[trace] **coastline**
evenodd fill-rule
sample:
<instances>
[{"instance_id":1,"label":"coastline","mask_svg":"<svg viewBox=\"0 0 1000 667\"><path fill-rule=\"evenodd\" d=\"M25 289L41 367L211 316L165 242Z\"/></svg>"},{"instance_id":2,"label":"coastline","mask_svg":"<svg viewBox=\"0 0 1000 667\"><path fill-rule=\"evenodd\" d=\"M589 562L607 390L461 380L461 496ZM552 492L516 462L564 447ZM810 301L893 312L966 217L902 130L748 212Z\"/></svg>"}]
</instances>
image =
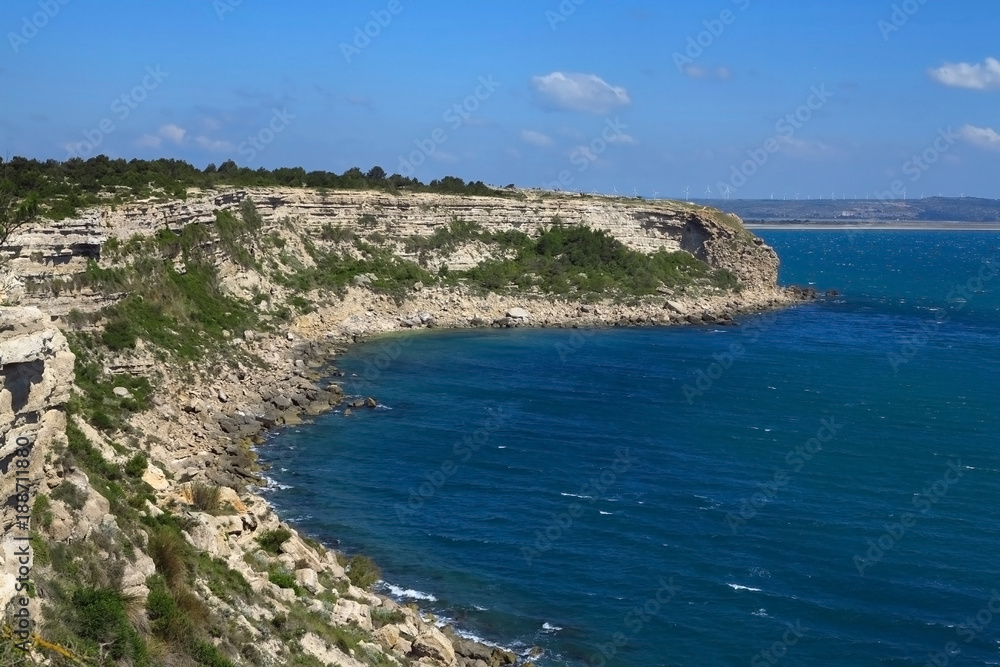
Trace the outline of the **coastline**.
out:
<instances>
[{"instance_id":1,"label":"coastline","mask_svg":"<svg viewBox=\"0 0 1000 667\"><path fill-rule=\"evenodd\" d=\"M834 231L840 230L848 231L1000 231L1000 223L994 222L958 222L924 221L917 220L909 221L832 221L824 220L813 222L798 222L760 221L744 223L747 229L754 230Z\"/></svg>"},{"instance_id":2,"label":"coastline","mask_svg":"<svg viewBox=\"0 0 1000 667\"><path fill-rule=\"evenodd\" d=\"M166 379L163 395L151 411L134 417L133 425L160 438L162 449L150 451L153 460L174 462L170 475L179 480L206 479L213 483L241 488L233 505L243 524L256 527L234 535L210 521L192 537L197 546L225 559L252 582L259 576L243 561L255 547L254 536L273 529L286 528L293 536L286 545L289 560L303 560L303 552L314 551L307 558L320 573L345 578L344 570L335 558L312 547L310 536L301 534L276 513L260 488L255 449L273 429L300 424L335 408L362 410L377 406L377 397L347 395L339 383L334 361L351 344L385 336L392 338L421 331L489 328L603 328L619 326L670 326L704 324L732 324L735 316L788 307L807 301L812 295L795 287L753 291L743 294L667 301L660 299L632 306L609 303L598 305L491 295L453 305L454 294L428 288L400 306L362 288L352 288L342 302L300 318L285 331L266 335L249 332L231 342L264 361L258 368L240 366L210 386ZM407 614L417 636L432 634L436 641L447 640L457 661L424 664L474 665L487 654L498 664L530 665L536 654L529 648L519 656L495 643L469 640L461 630L440 626L440 620L426 614L418 599L395 601L389 596L367 593L351 587L350 595L375 607L410 610ZM165 503L183 496L183 491L165 480L153 485ZM392 633L374 634L387 652L410 648ZM442 303L429 320L415 324L423 310ZM525 320L506 316L520 306L533 314ZM150 481L159 481L163 471L151 469ZM217 455L203 456L206 448Z\"/></svg>"}]
</instances>

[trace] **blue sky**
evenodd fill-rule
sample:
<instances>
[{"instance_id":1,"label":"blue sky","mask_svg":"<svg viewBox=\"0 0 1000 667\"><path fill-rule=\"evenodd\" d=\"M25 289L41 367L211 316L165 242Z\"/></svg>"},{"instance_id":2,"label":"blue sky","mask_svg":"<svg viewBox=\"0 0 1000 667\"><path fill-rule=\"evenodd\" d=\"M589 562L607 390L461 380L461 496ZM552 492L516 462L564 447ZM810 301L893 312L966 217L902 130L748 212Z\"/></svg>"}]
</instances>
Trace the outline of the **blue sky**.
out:
<instances>
[{"instance_id":1,"label":"blue sky","mask_svg":"<svg viewBox=\"0 0 1000 667\"><path fill-rule=\"evenodd\" d=\"M428 181L448 174L495 184L678 197L719 196L728 188L733 198L874 196L969 195L1000 198L1000 9L994 0L840 0L836 2L729 0L666 2L591 0L480 2L385 0L339 3L298 0L5 0L0 7L0 150L5 155L65 159L68 155L184 159L199 166L231 159L250 167L298 166L336 171L376 165Z\"/></svg>"}]
</instances>

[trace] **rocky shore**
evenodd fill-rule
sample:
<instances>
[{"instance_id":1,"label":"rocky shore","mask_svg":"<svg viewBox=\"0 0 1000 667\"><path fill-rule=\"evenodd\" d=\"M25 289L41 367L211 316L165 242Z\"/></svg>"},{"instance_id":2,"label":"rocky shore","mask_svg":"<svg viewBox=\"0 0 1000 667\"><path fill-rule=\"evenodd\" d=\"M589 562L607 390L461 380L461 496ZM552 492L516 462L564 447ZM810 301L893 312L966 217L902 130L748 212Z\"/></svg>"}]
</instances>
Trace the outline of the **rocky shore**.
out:
<instances>
[{"instance_id":1,"label":"rocky shore","mask_svg":"<svg viewBox=\"0 0 1000 667\"><path fill-rule=\"evenodd\" d=\"M129 418L127 447L76 416L69 418L109 465L127 468L139 452L144 456L141 477L156 497L140 510L147 519L168 511L185 518L184 538L198 553L219 561L246 580L255 595L236 604L199 579L193 592L251 642L256 664L286 664L291 654L305 654L321 664L347 667L392 664L432 667L491 667L524 663L532 657L465 640L420 610L353 585L347 559L303 536L282 521L255 488L262 482L254 450L269 429L296 424L338 407L348 412L376 407L378 396L351 396L339 382L334 363L348 345L386 334L412 335L416 330L531 327L598 328L619 326L732 325L740 315L790 306L816 297L813 291L777 287L777 257L735 221L723 221L683 206L650 211L613 201L601 206L549 198L495 212L496 202L440 197L412 202L366 194L344 195L335 205L326 197L307 197L297 192L250 193L273 208L266 221L273 234L283 233L279 218L284 209L297 207L314 228L340 212L345 222L362 210L377 210L392 225L430 231L424 221L438 205L508 227L541 208L582 224L595 219L639 248L677 247L732 269L744 284L739 292L666 293L632 300L584 301L533 294L483 294L461 286L414 285L403 300L378 293L359 280L343 294L278 327L228 332L220 356L229 361L210 369L165 363L142 339L131 349L117 352L106 370L114 375L146 376L156 382L150 409ZM68 281L109 237L126 238L128 232L151 233L161 216L196 225L214 205L237 205L248 193L236 193L230 198L211 198L180 206L152 206L100 212L75 223L87 240L67 243L72 233L57 237L58 249L39 234L22 238L5 290L21 307L0 309L0 350L5 389L0 392L0 407L8 405L11 426L3 430L5 451L20 428L38 426L32 451L34 495L51 498L51 516L43 536L57 543L78 544L125 531L121 518L79 465L55 465L65 446L65 407L73 380L71 354L59 328L71 310L101 308L103 298L83 287L74 294L40 294L22 289L30 280ZM159 570L143 548L121 554L109 546L97 555L120 564L122 590L142 600L150 594L147 579ZM350 647L312 631L301 632L293 642L275 638L268 629L296 614L312 615L332 627L348 627L366 637ZM225 284L235 295L265 292L272 311L290 297L286 289L263 276L223 262L220 267ZM17 519L8 506L3 515L6 543L0 603L12 597L17 570L11 540ZM11 380L31 363L46 381L44 398L37 388L23 406L13 397ZM199 508L198 488L220 488L220 509ZM293 587L274 582L277 569L294 575ZM45 611L36 599L32 611L44 635ZM270 550L261 548L264 537L288 534ZM300 235L287 234L289 250L302 243ZM115 386L114 395L127 398L128 388ZM47 305L51 317L30 306ZM24 343L41 335L46 344ZM48 257L63 257L62 263L46 263ZM59 494L69 484L78 492ZM18 494L4 487L4 498Z\"/></svg>"}]
</instances>

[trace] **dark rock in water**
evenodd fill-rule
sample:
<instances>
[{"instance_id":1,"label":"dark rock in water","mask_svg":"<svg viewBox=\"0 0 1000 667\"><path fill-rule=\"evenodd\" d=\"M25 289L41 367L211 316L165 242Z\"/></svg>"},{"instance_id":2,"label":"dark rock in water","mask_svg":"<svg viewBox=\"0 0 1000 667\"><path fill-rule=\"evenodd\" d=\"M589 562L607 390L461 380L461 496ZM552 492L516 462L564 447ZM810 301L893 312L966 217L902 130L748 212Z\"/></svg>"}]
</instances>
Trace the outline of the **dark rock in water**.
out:
<instances>
[{"instance_id":1,"label":"dark rock in water","mask_svg":"<svg viewBox=\"0 0 1000 667\"><path fill-rule=\"evenodd\" d=\"M506 317L505 317L494 320L493 325L502 328L511 328L513 325L513 319Z\"/></svg>"},{"instance_id":2,"label":"dark rock in water","mask_svg":"<svg viewBox=\"0 0 1000 667\"><path fill-rule=\"evenodd\" d=\"M366 404L365 399L359 399L356 399L349 404L351 408L358 408L365 407Z\"/></svg>"},{"instance_id":3,"label":"dark rock in water","mask_svg":"<svg viewBox=\"0 0 1000 667\"><path fill-rule=\"evenodd\" d=\"M487 320L477 316L470 320L470 325L476 327L480 327L485 326L488 324Z\"/></svg>"},{"instance_id":4,"label":"dark rock in water","mask_svg":"<svg viewBox=\"0 0 1000 667\"><path fill-rule=\"evenodd\" d=\"M836 297L841 296L840 292L837 290L828 290L825 294L825 296L830 297Z\"/></svg>"},{"instance_id":5,"label":"dark rock in water","mask_svg":"<svg viewBox=\"0 0 1000 667\"><path fill-rule=\"evenodd\" d=\"M788 288L792 295L802 300L813 300L817 298L818 294L817 290L810 287L792 286Z\"/></svg>"},{"instance_id":6,"label":"dark rock in water","mask_svg":"<svg viewBox=\"0 0 1000 667\"><path fill-rule=\"evenodd\" d=\"M689 315L684 318L684 320L691 324L702 324L702 318L697 315Z\"/></svg>"},{"instance_id":7,"label":"dark rock in water","mask_svg":"<svg viewBox=\"0 0 1000 667\"><path fill-rule=\"evenodd\" d=\"M376 408L377 406L377 402L374 398L370 397L368 397L364 402L365 406L369 408Z\"/></svg>"},{"instance_id":8,"label":"dark rock in water","mask_svg":"<svg viewBox=\"0 0 1000 667\"><path fill-rule=\"evenodd\" d=\"M349 408L347 408L344 412L344 416L347 417L352 416L353 414L353 410Z\"/></svg>"}]
</instances>

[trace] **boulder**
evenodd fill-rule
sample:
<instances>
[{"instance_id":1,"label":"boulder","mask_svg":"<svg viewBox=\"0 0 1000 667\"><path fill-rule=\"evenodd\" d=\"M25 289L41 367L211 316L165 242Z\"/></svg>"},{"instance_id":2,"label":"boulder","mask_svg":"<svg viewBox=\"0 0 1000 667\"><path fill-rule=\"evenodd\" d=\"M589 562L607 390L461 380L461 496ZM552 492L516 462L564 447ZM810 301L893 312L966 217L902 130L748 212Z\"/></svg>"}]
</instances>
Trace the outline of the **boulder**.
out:
<instances>
[{"instance_id":1,"label":"boulder","mask_svg":"<svg viewBox=\"0 0 1000 667\"><path fill-rule=\"evenodd\" d=\"M316 571L310 568L304 568L295 571L296 580L298 584L313 594L317 594L321 589L318 579L318 575Z\"/></svg>"},{"instance_id":2,"label":"boulder","mask_svg":"<svg viewBox=\"0 0 1000 667\"><path fill-rule=\"evenodd\" d=\"M513 319L522 320L526 320L531 318L530 314L525 309L517 307L519 308L513 308L507 311L506 316Z\"/></svg>"},{"instance_id":3,"label":"boulder","mask_svg":"<svg viewBox=\"0 0 1000 667\"><path fill-rule=\"evenodd\" d=\"M453 667L457 664L455 652L451 643L439 629L432 627L427 627L414 639L411 654L419 659L425 657L439 662L449 667Z\"/></svg>"},{"instance_id":4,"label":"boulder","mask_svg":"<svg viewBox=\"0 0 1000 667\"><path fill-rule=\"evenodd\" d=\"M331 621L336 625L344 625L352 623L361 629L369 633L373 631L373 627L371 618L370 607L351 600L340 598L331 614Z\"/></svg>"},{"instance_id":5,"label":"boulder","mask_svg":"<svg viewBox=\"0 0 1000 667\"><path fill-rule=\"evenodd\" d=\"M119 398L128 399L132 398L132 394L127 388L121 387L113 387L113 394Z\"/></svg>"},{"instance_id":6,"label":"boulder","mask_svg":"<svg viewBox=\"0 0 1000 667\"><path fill-rule=\"evenodd\" d=\"M400 633L398 628L393 625L387 625L377 629L374 633L374 638L384 646L390 649L396 649L400 639Z\"/></svg>"}]
</instances>

